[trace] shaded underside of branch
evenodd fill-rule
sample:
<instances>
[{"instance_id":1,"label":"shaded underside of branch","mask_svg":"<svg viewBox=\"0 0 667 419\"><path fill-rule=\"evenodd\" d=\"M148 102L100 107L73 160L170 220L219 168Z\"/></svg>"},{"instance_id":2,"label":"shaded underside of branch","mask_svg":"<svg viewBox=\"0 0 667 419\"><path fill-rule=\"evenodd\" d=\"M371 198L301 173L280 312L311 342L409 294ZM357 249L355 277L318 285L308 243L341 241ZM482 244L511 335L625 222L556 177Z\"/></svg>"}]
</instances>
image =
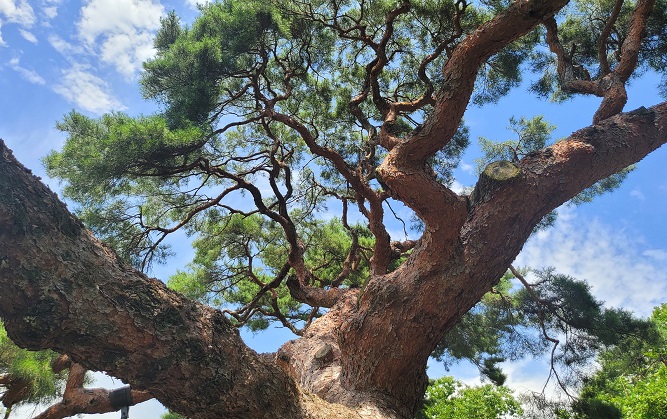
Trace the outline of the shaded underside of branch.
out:
<instances>
[{"instance_id":1,"label":"shaded underside of branch","mask_svg":"<svg viewBox=\"0 0 667 419\"><path fill-rule=\"evenodd\" d=\"M120 261L111 250L93 237L46 186L15 160L10 151L0 141L0 289L0 312L9 336L20 346L32 349L49 348L68 355L86 368L105 371L132 384L136 389L148 391L173 410L198 417L264 417L271 399L271 410L285 416L301 417L298 392L290 379L270 361L258 355L243 343L237 331L220 312L190 301L170 290L160 281L149 278ZM277 397L266 397L273 392Z\"/></svg>"}]
</instances>

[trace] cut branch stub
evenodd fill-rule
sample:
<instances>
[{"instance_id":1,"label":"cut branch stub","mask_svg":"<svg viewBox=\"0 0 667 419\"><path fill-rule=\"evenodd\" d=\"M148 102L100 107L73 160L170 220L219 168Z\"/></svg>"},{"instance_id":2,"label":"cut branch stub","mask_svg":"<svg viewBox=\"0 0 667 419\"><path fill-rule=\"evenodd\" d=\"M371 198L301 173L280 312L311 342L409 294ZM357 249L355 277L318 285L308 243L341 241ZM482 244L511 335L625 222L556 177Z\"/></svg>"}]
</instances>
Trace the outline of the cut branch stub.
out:
<instances>
[{"instance_id":1,"label":"cut branch stub","mask_svg":"<svg viewBox=\"0 0 667 419\"><path fill-rule=\"evenodd\" d=\"M519 167L513 163L508 161L497 161L489 164L481 174L479 179L470 197L471 206L475 206L480 203L488 201L493 194L501 185L514 180L520 177L521 171Z\"/></svg>"}]
</instances>

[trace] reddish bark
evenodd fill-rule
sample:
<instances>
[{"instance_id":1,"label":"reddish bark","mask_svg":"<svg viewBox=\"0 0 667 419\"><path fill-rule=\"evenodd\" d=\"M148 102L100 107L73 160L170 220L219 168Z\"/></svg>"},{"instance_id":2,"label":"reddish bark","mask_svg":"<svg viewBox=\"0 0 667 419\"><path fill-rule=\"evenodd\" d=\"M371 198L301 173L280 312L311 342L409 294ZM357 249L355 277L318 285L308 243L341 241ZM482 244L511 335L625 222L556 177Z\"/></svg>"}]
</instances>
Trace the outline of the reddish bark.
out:
<instances>
[{"instance_id":1,"label":"reddish bark","mask_svg":"<svg viewBox=\"0 0 667 419\"><path fill-rule=\"evenodd\" d=\"M162 282L148 277L119 260L113 252L90 233L43 184L15 159L0 140L0 289L0 314L10 338L22 347L33 349L49 348L67 355L85 368L105 371L156 397L167 407L185 415L201 418L269 418L353 418L360 411L374 412L377 417L392 417L391 412L381 413L366 394L348 398L363 405L354 411L340 405L334 405L300 391L294 380L283 371L271 356L257 354L243 343L238 332L220 311L191 301L168 289ZM98 393L89 399L102 403Z\"/></svg>"},{"instance_id":2,"label":"reddish bark","mask_svg":"<svg viewBox=\"0 0 667 419\"><path fill-rule=\"evenodd\" d=\"M601 75L597 80L583 80L575 78L572 58L565 51L559 41L556 20L552 18L546 19L544 23L547 30L547 42L551 50L555 54L558 61L558 72L563 90L574 93L592 94L604 98L593 118L593 123L597 123L622 111L627 101L627 94L625 85L636 68L647 22L655 4L655 0L639 0L633 13L628 34L625 38L619 51L620 59L615 68L611 69L606 57L606 47L607 39L618 15L618 10L623 2L617 2L599 40L599 48Z\"/></svg>"}]
</instances>

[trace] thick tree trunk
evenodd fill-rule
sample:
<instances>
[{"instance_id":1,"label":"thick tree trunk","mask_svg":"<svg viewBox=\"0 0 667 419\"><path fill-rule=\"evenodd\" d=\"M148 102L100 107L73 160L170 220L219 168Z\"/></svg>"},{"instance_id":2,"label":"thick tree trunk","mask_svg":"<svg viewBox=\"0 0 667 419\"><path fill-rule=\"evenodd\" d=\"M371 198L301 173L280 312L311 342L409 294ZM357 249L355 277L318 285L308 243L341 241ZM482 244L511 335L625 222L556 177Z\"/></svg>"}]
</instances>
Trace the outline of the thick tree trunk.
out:
<instances>
[{"instance_id":1,"label":"thick tree trunk","mask_svg":"<svg viewBox=\"0 0 667 419\"><path fill-rule=\"evenodd\" d=\"M411 403L415 397L415 388L405 385L405 381L424 385L424 366L435 345L486 292L490 291L517 255L539 221L547 214L586 188L638 161L667 141L667 102L648 109L643 108L607 119L601 123L575 132L570 138L522 159L518 166L520 173L490 182L486 175L482 177L473 199L467 201L466 215L461 221L458 210L447 220L447 209L459 205L440 206L440 218L436 209L424 214L426 230L420 244L398 270L386 276L371 278L359 303L359 310L345 319L341 329L343 379L349 387L381 390L394 396L401 403ZM390 156L383 164L383 172L391 174L398 170ZM435 193L417 189L413 183L406 193L430 197ZM391 190L400 190L400 185L394 182Z\"/></svg>"},{"instance_id":2,"label":"thick tree trunk","mask_svg":"<svg viewBox=\"0 0 667 419\"><path fill-rule=\"evenodd\" d=\"M166 288L162 282L146 276L120 261L110 249L92 236L47 187L17 161L0 140L0 290L0 314L10 337L20 346L34 350L49 348L65 354L88 369L105 371L132 384L133 388L149 392L174 411L196 418L267 418L355 417L357 412L340 405L335 406L300 391L294 380L278 367L272 356L259 355L243 343L238 332L220 312L189 300ZM359 411L389 417L368 404Z\"/></svg>"},{"instance_id":3,"label":"thick tree trunk","mask_svg":"<svg viewBox=\"0 0 667 419\"><path fill-rule=\"evenodd\" d=\"M194 417L259 417L286 418L327 417L411 417L426 386L425 365L432 348L496 282L520 250L535 225L544 215L596 181L638 161L667 141L667 103L609 118L600 124L575 132L569 139L523 159L519 165L520 175L481 184L475 200L456 198L465 215L446 228L433 221L406 263L393 273L371 278L362 295L352 289L299 339L289 342L274 356L258 354L248 348L222 313L184 298L119 261L112 251L93 237L57 198L10 155L3 142L0 146L0 302L0 314L11 337L19 345L33 349L50 348L66 354L86 368L105 371L132 384L135 389L146 390L175 411Z\"/></svg>"}]
</instances>

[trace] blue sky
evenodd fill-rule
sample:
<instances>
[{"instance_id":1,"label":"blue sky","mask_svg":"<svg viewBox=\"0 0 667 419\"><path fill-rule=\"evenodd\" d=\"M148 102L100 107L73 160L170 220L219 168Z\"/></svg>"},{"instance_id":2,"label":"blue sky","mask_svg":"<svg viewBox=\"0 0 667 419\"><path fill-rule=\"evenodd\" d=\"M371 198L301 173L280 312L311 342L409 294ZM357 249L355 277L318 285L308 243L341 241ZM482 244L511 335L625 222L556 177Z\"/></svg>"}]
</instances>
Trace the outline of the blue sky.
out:
<instances>
[{"instance_id":1,"label":"blue sky","mask_svg":"<svg viewBox=\"0 0 667 419\"><path fill-rule=\"evenodd\" d=\"M0 0L0 135L23 164L41 176L57 192L58 182L46 178L40 161L49 151L60 147L65 139L54 127L56 121L73 108L93 117L112 110L136 114L153 112L156 105L142 101L137 85L142 62L153 54L152 37L159 24L159 17L174 9L188 23L196 14L195 1L113 0L66 1L62 0ZM667 301L667 223L665 219L667 204L667 150L663 147L640 163L618 191L587 205L564 209L556 227L532 237L515 264L538 268L552 266L562 273L588 280L597 296L612 306L630 309L646 317L654 306ZM529 96L523 89L517 91L494 105L469 109L466 118L473 140L479 136L501 140L512 138L512 132L505 130L509 117L544 115L548 121L559 126L553 137L561 138L590 123L599 99L581 97L558 106ZM510 374L509 384L519 390L540 389L549 372L542 360L506 366ZM650 74L632 84L627 110L662 102L657 94L658 78ZM291 336L279 328L263 334L248 337L250 345L262 352L272 351ZM457 174L457 187L474 185L475 147L464 156ZM174 248L179 252L166 266L157 267L152 274L164 279L187 262L192 251L182 246ZM149 402L131 409L134 417L157 418L163 412L157 403ZM459 367L453 372L467 381L474 382L477 370ZM434 375L445 373L440 366L434 365L429 370ZM100 417L117 418L115 413ZM101 380L100 385L107 385L109 380ZM23 411L27 418L32 411Z\"/></svg>"}]
</instances>

